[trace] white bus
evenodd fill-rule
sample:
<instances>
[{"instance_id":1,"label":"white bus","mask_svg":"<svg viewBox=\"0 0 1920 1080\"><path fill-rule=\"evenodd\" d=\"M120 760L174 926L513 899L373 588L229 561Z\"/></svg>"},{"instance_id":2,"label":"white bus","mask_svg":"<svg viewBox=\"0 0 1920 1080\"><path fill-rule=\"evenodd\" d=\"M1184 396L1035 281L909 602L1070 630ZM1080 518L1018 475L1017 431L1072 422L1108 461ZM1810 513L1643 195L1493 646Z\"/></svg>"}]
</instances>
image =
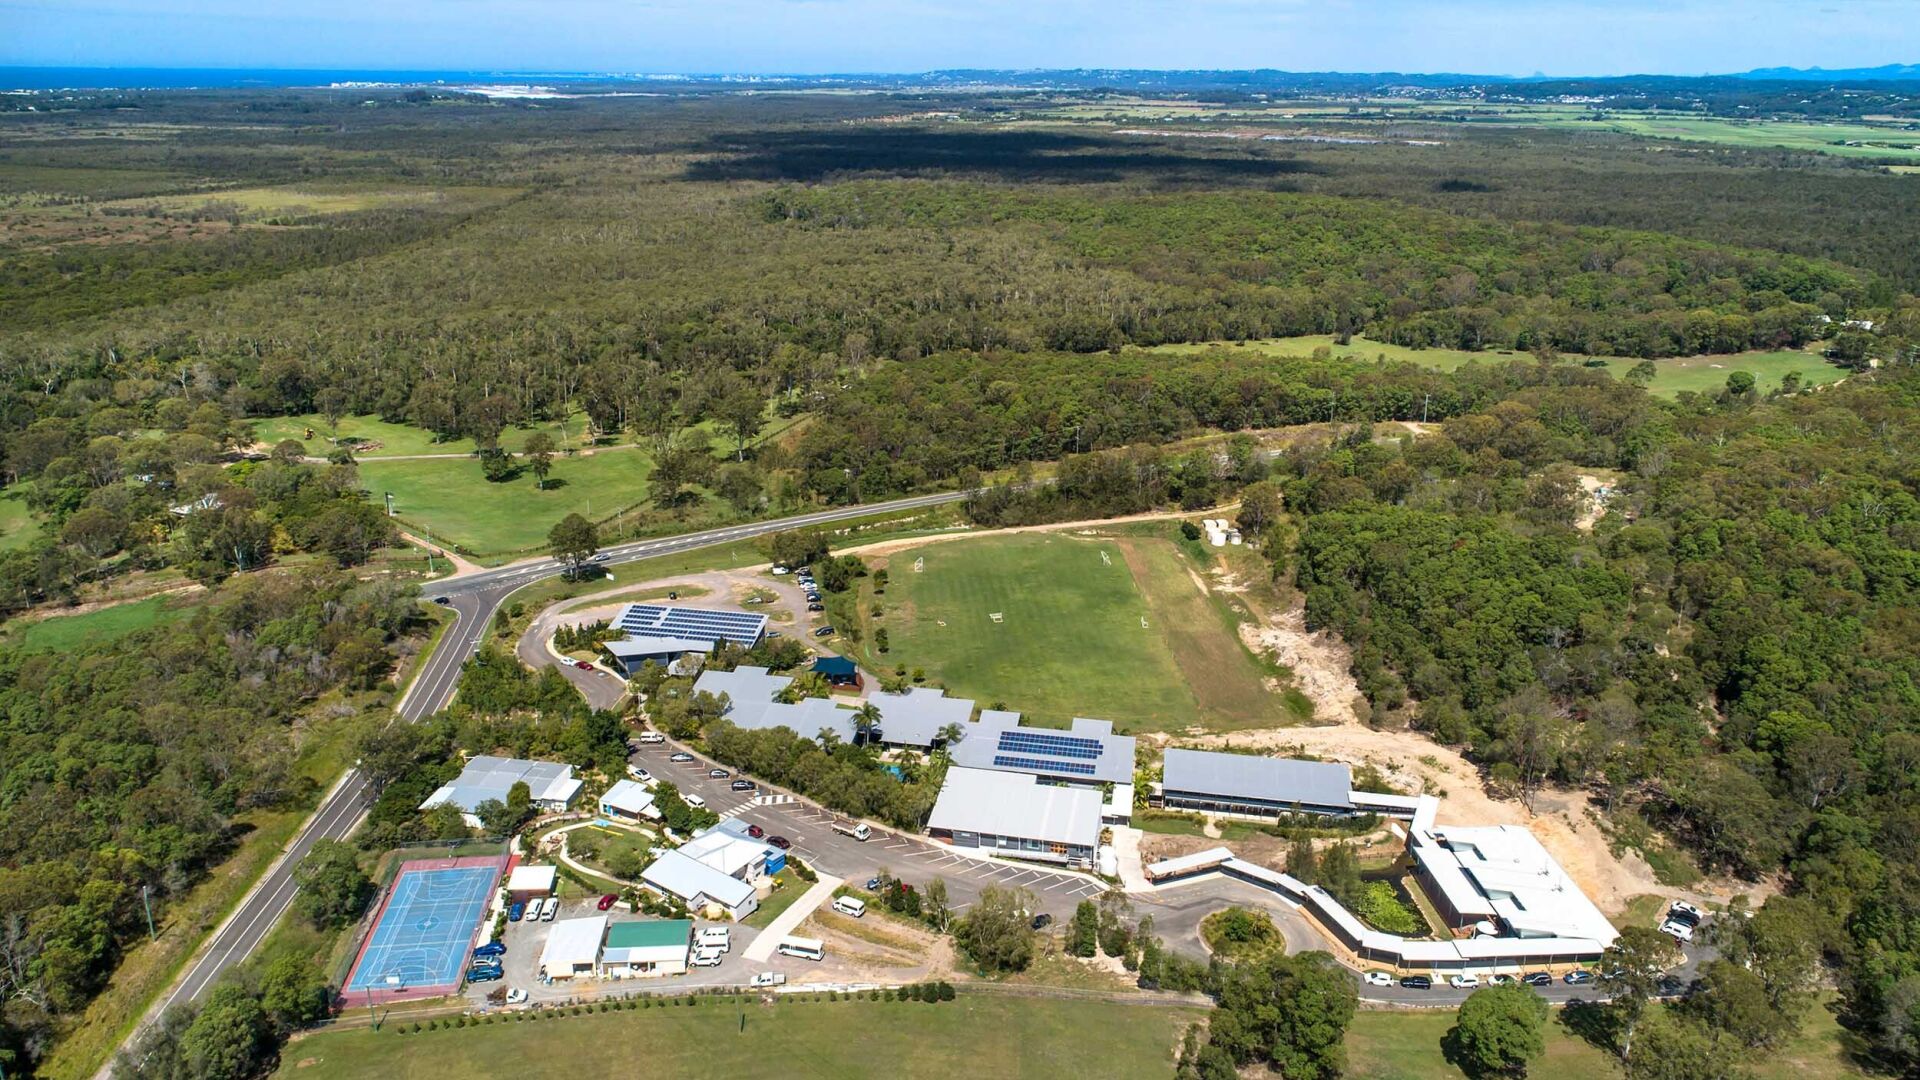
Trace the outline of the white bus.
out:
<instances>
[{"instance_id":1,"label":"white bus","mask_svg":"<svg viewBox=\"0 0 1920 1080\"><path fill-rule=\"evenodd\" d=\"M824 944L818 940L800 937L789 937L782 940L776 949L780 954L817 961L824 960Z\"/></svg>"}]
</instances>

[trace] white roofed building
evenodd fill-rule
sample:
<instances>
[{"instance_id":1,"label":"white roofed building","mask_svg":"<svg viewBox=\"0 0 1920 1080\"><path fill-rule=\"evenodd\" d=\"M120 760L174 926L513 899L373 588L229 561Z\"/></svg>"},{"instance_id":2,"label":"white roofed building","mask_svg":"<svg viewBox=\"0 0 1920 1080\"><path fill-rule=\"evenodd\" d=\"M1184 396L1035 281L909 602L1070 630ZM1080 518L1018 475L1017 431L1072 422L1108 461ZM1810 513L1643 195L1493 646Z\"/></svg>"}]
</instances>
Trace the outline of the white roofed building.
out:
<instances>
[{"instance_id":1,"label":"white roofed building","mask_svg":"<svg viewBox=\"0 0 1920 1080\"><path fill-rule=\"evenodd\" d=\"M584 784L573 776L573 767L568 764L478 755L468 760L460 775L438 789L419 805L422 810L447 802L461 810L466 823L470 828L480 828L483 824L474 812L480 804L491 799L506 803L514 783L527 783L532 805L544 813L560 812L568 808Z\"/></svg>"},{"instance_id":2,"label":"white roofed building","mask_svg":"<svg viewBox=\"0 0 1920 1080\"><path fill-rule=\"evenodd\" d=\"M1010 857L1083 866L1091 865L1099 840L1103 799L1099 789L1045 784L1030 774L951 766L929 819L929 835L957 847L972 848Z\"/></svg>"},{"instance_id":3,"label":"white roofed building","mask_svg":"<svg viewBox=\"0 0 1920 1080\"><path fill-rule=\"evenodd\" d=\"M601 947L609 918L603 915L561 920L552 924L541 955L540 970L553 979L569 979L594 974L599 962Z\"/></svg>"}]
</instances>

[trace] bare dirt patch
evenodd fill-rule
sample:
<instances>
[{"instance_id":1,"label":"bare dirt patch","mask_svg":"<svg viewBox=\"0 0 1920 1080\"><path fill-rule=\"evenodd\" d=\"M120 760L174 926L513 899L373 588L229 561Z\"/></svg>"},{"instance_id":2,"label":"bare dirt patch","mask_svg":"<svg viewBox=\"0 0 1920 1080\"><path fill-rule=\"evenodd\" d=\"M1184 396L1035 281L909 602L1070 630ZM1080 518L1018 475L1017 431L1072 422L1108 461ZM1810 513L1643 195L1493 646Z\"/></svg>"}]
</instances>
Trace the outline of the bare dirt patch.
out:
<instances>
[{"instance_id":1,"label":"bare dirt patch","mask_svg":"<svg viewBox=\"0 0 1920 1080\"><path fill-rule=\"evenodd\" d=\"M1269 656L1292 671L1296 688L1312 702L1316 719L1336 724L1358 724L1354 703L1361 695L1350 673L1351 654L1344 642L1328 632L1310 633L1305 626L1304 609L1297 607L1269 616L1264 623L1243 622L1237 627L1243 643L1258 655Z\"/></svg>"}]
</instances>

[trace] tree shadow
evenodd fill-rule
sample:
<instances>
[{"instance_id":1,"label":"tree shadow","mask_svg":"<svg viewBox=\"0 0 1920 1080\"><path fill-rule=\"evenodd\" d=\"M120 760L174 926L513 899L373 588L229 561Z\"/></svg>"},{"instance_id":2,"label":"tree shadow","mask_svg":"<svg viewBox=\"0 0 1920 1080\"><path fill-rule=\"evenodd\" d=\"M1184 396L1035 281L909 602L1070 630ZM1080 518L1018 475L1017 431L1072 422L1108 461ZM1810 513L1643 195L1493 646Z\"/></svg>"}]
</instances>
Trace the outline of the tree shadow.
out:
<instances>
[{"instance_id":1,"label":"tree shadow","mask_svg":"<svg viewBox=\"0 0 1920 1080\"><path fill-rule=\"evenodd\" d=\"M540 487L540 491L554 491L568 486L569 481L559 477L549 476Z\"/></svg>"},{"instance_id":2,"label":"tree shadow","mask_svg":"<svg viewBox=\"0 0 1920 1080\"><path fill-rule=\"evenodd\" d=\"M1152 143L1051 132L934 132L905 128L889 130L812 130L717 134L688 148L702 157L686 166L687 179L810 182L862 175L981 177L1032 182L1102 183L1134 178L1162 185L1273 181L1290 175L1327 172L1321 164L1266 153L1255 141L1203 147L1185 145L1196 140L1175 140Z\"/></svg>"},{"instance_id":3,"label":"tree shadow","mask_svg":"<svg viewBox=\"0 0 1920 1080\"><path fill-rule=\"evenodd\" d=\"M1571 1033L1597 1048L1612 1053L1616 1047L1614 1019L1602 1003L1582 999L1573 999L1566 1004L1559 1014L1558 1021Z\"/></svg>"}]
</instances>

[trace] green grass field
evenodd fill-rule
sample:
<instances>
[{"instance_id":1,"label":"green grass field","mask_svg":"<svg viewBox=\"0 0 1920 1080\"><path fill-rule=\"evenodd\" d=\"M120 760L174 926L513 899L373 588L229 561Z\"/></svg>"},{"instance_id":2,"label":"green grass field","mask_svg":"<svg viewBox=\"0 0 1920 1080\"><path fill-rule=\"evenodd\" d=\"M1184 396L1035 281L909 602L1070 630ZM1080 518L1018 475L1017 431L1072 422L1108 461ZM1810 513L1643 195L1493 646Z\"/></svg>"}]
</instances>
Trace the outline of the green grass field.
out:
<instances>
[{"instance_id":1,"label":"green grass field","mask_svg":"<svg viewBox=\"0 0 1920 1080\"><path fill-rule=\"evenodd\" d=\"M17 486L0 493L0 552L25 547L40 536L41 531L39 520L35 517L25 501L24 491Z\"/></svg>"},{"instance_id":2,"label":"green grass field","mask_svg":"<svg viewBox=\"0 0 1920 1080\"><path fill-rule=\"evenodd\" d=\"M1455 1013L1443 1010L1363 1011L1357 1014L1347 1033L1348 1080L1429 1080L1464 1076L1442 1054L1440 1042L1455 1020ZM1867 1075L1849 1060L1844 1046L1848 1036L1823 1005L1810 1010L1801 1034L1779 1046L1754 1055L1746 1062L1756 1080L1795 1080L1799 1078L1859 1078ZM1558 1012L1548 1025L1546 1054L1531 1065L1528 1075L1603 1079L1623 1075L1612 1056L1583 1041L1559 1023Z\"/></svg>"},{"instance_id":3,"label":"green grass field","mask_svg":"<svg viewBox=\"0 0 1920 1080\"><path fill-rule=\"evenodd\" d=\"M1281 698L1266 691L1262 681L1269 673L1239 642L1190 577L1171 542L1133 537L1092 541L1061 535L1026 534L934 544L891 557L885 616L875 624L889 630L891 652L879 656L867 635L865 660L876 669L922 668L956 695L1005 704L1038 722L1063 723L1077 715L1109 719L1125 730L1172 730L1199 723L1226 728L1278 723Z\"/></svg>"},{"instance_id":4,"label":"green grass field","mask_svg":"<svg viewBox=\"0 0 1920 1080\"><path fill-rule=\"evenodd\" d=\"M188 616L194 607L191 602L183 604L176 597L156 596L147 599L100 609L82 614L50 617L10 630L4 638L9 644L24 651L68 651L82 644L110 641L134 632Z\"/></svg>"},{"instance_id":5,"label":"green grass field","mask_svg":"<svg viewBox=\"0 0 1920 1080\"><path fill-rule=\"evenodd\" d=\"M278 1076L305 1080L364 1077L431 1078L499 1076L535 1072L582 1076L778 1078L1095 1076L1120 1080L1170 1077L1180 1032L1201 1013L1193 1009L967 995L948 1003L846 1001L745 1006L715 1000L593 1015L406 1034L365 1029L322 1033L292 1042L284 1051Z\"/></svg>"},{"instance_id":6,"label":"green grass field","mask_svg":"<svg viewBox=\"0 0 1920 1080\"><path fill-rule=\"evenodd\" d=\"M1648 392L1670 398L1683 391L1709 391L1723 388L1726 376L1736 369L1753 373L1762 392L1777 388L1787 371L1800 371L1803 385L1812 386L1836 382L1848 373L1813 353L1791 350L1780 350L1661 359L1655 361L1657 372ZM1355 337L1346 346L1335 343L1332 335L1309 335L1289 338L1255 340L1242 344L1227 342L1157 345L1152 351L1177 355L1221 348L1267 357L1305 357L1324 346L1337 358L1410 362L1449 372L1469 362L1488 364L1530 358L1526 353L1448 349L1416 349ZM1641 361L1627 357L1597 357L1617 379ZM1568 355L1563 363L1585 363L1587 358Z\"/></svg>"},{"instance_id":7,"label":"green grass field","mask_svg":"<svg viewBox=\"0 0 1920 1080\"><path fill-rule=\"evenodd\" d=\"M1879 125L1785 120L1742 120L1727 118L1689 117L1640 114L1610 117L1600 121L1570 121L1566 125L1590 129L1598 127L1649 138L1681 140L1744 148L1767 148L1776 147L1848 157L1864 157L1920 161L1920 132Z\"/></svg>"},{"instance_id":8,"label":"green grass field","mask_svg":"<svg viewBox=\"0 0 1920 1080\"><path fill-rule=\"evenodd\" d=\"M355 450L356 458L371 459L401 455L437 454L462 455L474 453L476 447L472 440L464 438L436 443L431 432L414 426L387 422L374 415L342 417L337 432L320 415L307 414L298 416L266 418L255 423L256 438L270 445L290 438L303 443L311 455L324 456L336 448L333 437L379 442L379 449ZM575 412L562 421L509 429L501 434L501 446L516 453L521 452L528 437L537 431L549 434L560 449L581 444L585 434L585 414ZM304 436L309 428L316 434L310 440Z\"/></svg>"},{"instance_id":9,"label":"green grass field","mask_svg":"<svg viewBox=\"0 0 1920 1080\"><path fill-rule=\"evenodd\" d=\"M572 457L555 456L546 488L538 491L530 470L502 484L487 481L477 460L466 459L381 461L373 458L360 463L360 479L377 505L391 491L397 516L410 529L430 529L436 542L460 544L466 550L484 555L505 554L543 547L552 525L574 511L598 521L645 499L650 457L638 450L617 450Z\"/></svg>"}]
</instances>

